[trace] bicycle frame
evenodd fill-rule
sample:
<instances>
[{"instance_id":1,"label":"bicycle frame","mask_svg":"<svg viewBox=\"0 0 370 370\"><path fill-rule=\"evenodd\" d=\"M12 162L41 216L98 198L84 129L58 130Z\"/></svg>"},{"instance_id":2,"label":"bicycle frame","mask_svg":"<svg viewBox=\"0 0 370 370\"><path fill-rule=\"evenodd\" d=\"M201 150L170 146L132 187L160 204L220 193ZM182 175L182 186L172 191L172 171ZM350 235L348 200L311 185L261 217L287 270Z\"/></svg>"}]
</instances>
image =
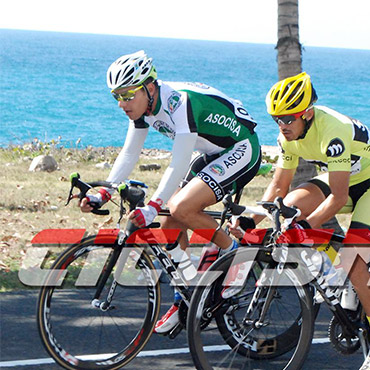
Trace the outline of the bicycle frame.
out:
<instances>
[{"instance_id":1,"label":"bicycle frame","mask_svg":"<svg viewBox=\"0 0 370 370\"><path fill-rule=\"evenodd\" d=\"M354 322L350 318L338 299L325 281L324 277L320 274L319 276L314 276L312 280L309 284L313 286L323 297L325 302L342 328L343 334L347 337L353 338L358 336L360 340L365 356L367 355L368 347L365 331ZM263 288L257 286L243 322L247 325L253 324L256 328L263 326L266 314L268 311L277 286L279 283L280 273L278 273L273 275L271 282ZM259 319L253 323L247 318L256 308L262 294L264 294L264 302L260 312ZM290 267L290 263L285 261L271 261L266 268L271 269L276 269L277 271L281 271ZM341 235L328 233L322 230L322 233L330 236L331 241L343 242L345 237ZM275 243L270 249L272 254L274 248L287 248L287 245ZM311 267L303 257L298 263L301 263L309 268ZM264 271L260 278L262 282L264 278Z\"/></svg>"}]
</instances>

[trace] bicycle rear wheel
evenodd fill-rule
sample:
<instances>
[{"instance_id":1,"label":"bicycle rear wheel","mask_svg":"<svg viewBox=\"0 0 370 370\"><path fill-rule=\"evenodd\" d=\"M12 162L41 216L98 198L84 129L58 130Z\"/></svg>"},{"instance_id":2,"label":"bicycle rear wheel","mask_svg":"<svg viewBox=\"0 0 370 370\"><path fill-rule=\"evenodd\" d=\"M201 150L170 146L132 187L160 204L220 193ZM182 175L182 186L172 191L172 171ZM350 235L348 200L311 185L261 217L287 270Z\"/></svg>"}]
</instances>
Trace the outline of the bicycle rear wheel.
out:
<instances>
[{"instance_id":1,"label":"bicycle rear wheel","mask_svg":"<svg viewBox=\"0 0 370 370\"><path fill-rule=\"evenodd\" d=\"M92 304L99 282L102 278L101 272L107 268L107 262L112 255L114 245L94 244L95 237L91 237L65 251L54 263L51 271L60 270L55 276L51 272L45 283L53 286L43 286L40 291L37 307L37 317L39 332L45 348L57 363L67 369L118 369L128 363L140 352L151 336L158 317L160 305L160 290L157 274L151 260L146 252L139 248L123 249L120 258L110 274L100 298L103 302L109 295L112 299L109 309L104 310L97 304ZM59 277L66 273L61 285L56 286L54 276ZM113 293L112 284L114 278L119 282ZM119 265L124 262L124 268L120 272Z\"/></svg>"},{"instance_id":2,"label":"bicycle rear wheel","mask_svg":"<svg viewBox=\"0 0 370 370\"><path fill-rule=\"evenodd\" d=\"M261 274L261 267L268 266L257 257L241 291L230 299L222 299L221 294L224 287L225 278L229 269L250 260L250 250L246 248L226 255L214 263L202 278L193 294L189 311L187 325L189 346L196 368L204 370L209 369L300 369L308 353L313 335L313 326L312 296L308 287L284 286L276 287L263 324L259 328L258 321L268 291L267 287L256 287L256 282ZM293 270L286 270L283 278L294 282L298 281ZM212 313L214 319L203 332L201 329L201 323ZM259 296L254 296L256 289L259 289ZM220 276L214 275L217 270ZM249 309L248 319L246 314ZM238 257L234 259L236 252Z\"/></svg>"}]
</instances>

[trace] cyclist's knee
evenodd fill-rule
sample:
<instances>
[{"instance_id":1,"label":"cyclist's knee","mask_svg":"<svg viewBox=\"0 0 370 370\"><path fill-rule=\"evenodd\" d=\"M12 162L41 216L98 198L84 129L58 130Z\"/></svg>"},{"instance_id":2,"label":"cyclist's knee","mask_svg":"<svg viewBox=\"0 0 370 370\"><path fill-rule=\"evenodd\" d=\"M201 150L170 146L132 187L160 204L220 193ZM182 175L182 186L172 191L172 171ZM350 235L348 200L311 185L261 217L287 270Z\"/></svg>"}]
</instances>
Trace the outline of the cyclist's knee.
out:
<instances>
[{"instance_id":1,"label":"cyclist's knee","mask_svg":"<svg viewBox=\"0 0 370 370\"><path fill-rule=\"evenodd\" d=\"M319 188L314 185L309 183L306 183L301 185L297 188L288 193L284 199L284 203L288 206L295 206L299 208L302 212L305 217L310 214L325 200L325 196L322 193Z\"/></svg>"},{"instance_id":2,"label":"cyclist's knee","mask_svg":"<svg viewBox=\"0 0 370 370\"><path fill-rule=\"evenodd\" d=\"M186 224L186 220L191 219L197 211L194 207L194 203L193 205L188 203L189 202L178 201L180 202L173 202L170 206L170 210L171 216L175 219L173 220L179 221L183 223L185 222Z\"/></svg>"},{"instance_id":3,"label":"cyclist's knee","mask_svg":"<svg viewBox=\"0 0 370 370\"><path fill-rule=\"evenodd\" d=\"M185 207L182 202L178 203L176 202L172 202L169 207L171 215L175 220L182 220L186 215L186 211Z\"/></svg>"}]
</instances>

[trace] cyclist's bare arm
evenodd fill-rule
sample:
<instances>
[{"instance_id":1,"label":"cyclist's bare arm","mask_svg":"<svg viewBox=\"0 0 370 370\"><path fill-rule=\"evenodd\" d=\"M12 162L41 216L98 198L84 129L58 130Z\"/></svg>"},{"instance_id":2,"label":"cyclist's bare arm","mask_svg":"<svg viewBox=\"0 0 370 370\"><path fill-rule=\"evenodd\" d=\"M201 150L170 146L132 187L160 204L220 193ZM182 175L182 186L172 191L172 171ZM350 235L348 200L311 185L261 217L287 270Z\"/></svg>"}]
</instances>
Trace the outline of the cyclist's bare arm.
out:
<instances>
[{"instance_id":1,"label":"cyclist's bare arm","mask_svg":"<svg viewBox=\"0 0 370 370\"><path fill-rule=\"evenodd\" d=\"M324 223L334 217L347 202L348 198L349 182L350 172L344 171L333 171L329 173L329 185L331 190L331 194L309 215L307 215L307 220L312 228L319 228Z\"/></svg>"},{"instance_id":2,"label":"cyclist's bare arm","mask_svg":"<svg viewBox=\"0 0 370 370\"><path fill-rule=\"evenodd\" d=\"M261 201L275 201L276 197L280 197L284 198L288 192L291 183L296 169L285 169L277 167L274 174L273 178L271 182L267 188ZM231 234L236 237L239 238L243 237L244 231L240 230L240 223L238 219L237 219L232 222L229 222L227 225ZM265 216L253 214L252 217L256 225L263 220Z\"/></svg>"},{"instance_id":3,"label":"cyclist's bare arm","mask_svg":"<svg viewBox=\"0 0 370 370\"><path fill-rule=\"evenodd\" d=\"M288 192L291 183L296 169L285 169L277 167L274 174L273 178L271 182L267 188L261 201L273 201L276 197L280 197L284 198ZM253 219L257 225L264 217L259 215L253 215Z\"/></svg>"}]
</instances>

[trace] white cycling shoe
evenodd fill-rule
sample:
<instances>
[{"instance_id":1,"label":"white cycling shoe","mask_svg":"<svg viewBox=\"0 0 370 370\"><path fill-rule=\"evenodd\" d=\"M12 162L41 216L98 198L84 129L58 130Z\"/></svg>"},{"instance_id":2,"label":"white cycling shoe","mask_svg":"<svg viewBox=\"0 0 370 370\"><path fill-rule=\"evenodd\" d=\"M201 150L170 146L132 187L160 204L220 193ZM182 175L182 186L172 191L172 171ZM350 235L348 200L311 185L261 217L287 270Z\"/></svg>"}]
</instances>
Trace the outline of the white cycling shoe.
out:
<instances>
[{"instance_id":1,"label":"white cycling shoe","mask_svg":"<svg viewBox=\"0 0 370 370\"><path fill-rule=\"evenodd\" d=\"M178 324L179 320L179 306L174 304L173 304L167 312L157 323L154 329L154 332L159 334L163 334L168 332L171 330Z\"/></svg>"},{"instance_id":2,"label":"white cycling shoe","mask_svg":"<svg viewBox=\"0 0 370 370\"><path fill-rule=\"evenodd\" d=\"M251 263L252 262L248 261L232 266L228 272L226 279L225 286L222 291L221 295L223 299L227 299L241 292L243 288L249 272L250 271Z\"/></svg>"}]
</instances>

